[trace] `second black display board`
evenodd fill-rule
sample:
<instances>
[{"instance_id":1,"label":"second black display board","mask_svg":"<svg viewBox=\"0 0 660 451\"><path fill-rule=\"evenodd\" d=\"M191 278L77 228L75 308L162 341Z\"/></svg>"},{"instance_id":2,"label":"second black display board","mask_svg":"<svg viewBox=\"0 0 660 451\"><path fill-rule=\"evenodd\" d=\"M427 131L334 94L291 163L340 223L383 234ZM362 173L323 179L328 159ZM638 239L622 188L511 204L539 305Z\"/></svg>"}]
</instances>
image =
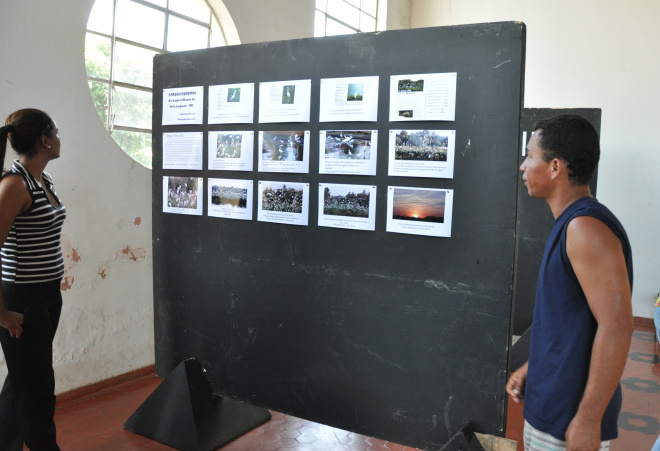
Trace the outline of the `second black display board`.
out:
<instances>
[{"instance_id":1,"label":"second black display board","mask_svg":"<svg viewBox=\"0 0 660 451\"><path fill-rule=\"evenodd\" d=\"M525 40L524 23L505 22L254 44L161 55L154 59L153 224L156 371L163 378L183 359L197 357L216 392L249 403L359 433L420 448L438 447L469 421L481 432L503 436L506 419L505 385L510 341L511 312ZM256 141L253 172L212 171L205 165L201 171L162 170L162 133L227 130L285 130L304 129L317 137L320 130L376 130L385 138L391 129L456 130L454 175L451 179L388 176L388 139L379 139L376 176L319 174L318 140L312 139L308 174L258 173ZM204 86L207 103L209 85L311 79L311 123L302 124L258 124L259 100L255 99L255 123L229 126L208 125L162 126L163 89ZM309 225L285 225L257 221L256 196L252 222L208 217L205 204L202 217L163 213L163 176L203 177L206 185L211 177L310 183ZM455 121L389 122L389 83L391 74L457 73ZM435 188L454 190L451 237L443 238L386 232L388 186ZM379 75L378 122L364 123L318 123L320 79ZM319 182L377 186L375 231L360 231L317 226Z\"/></svg>"}]
</instances>

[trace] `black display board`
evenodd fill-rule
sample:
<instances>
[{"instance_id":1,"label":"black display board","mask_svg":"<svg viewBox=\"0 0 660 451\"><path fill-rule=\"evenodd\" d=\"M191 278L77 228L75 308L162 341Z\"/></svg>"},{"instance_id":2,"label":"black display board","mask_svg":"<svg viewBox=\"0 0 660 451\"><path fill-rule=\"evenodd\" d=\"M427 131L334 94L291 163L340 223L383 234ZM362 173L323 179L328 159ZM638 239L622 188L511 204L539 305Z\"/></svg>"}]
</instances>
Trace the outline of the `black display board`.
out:
<instances>
[{"instance_id":1,"label":"black display board","mask_svg":"<svg viewBox=\"0 0 660 451\"><path fill-rule=\"evenodd\" d=\"M199 359L215 391L231 398L355 432L421 448L438 447L470 421L478 432L503 435L506 419L505 387L510 336L517 207L525 38L525 25L517 21L251 44L161 55L154 59L153 138L153 225L156 373L163 377L187 357ZM312 139L309 174L258 173L256 139L254 172L209 171L206 162L208 147L204 142L204 168L200 171L162 170L162 133L225 130L290 130L294 127L311 131L373 129L385 138L390 129L456 130L456 147L453 179L388 177L388 139L379 139L376 176L319 175L318 140ZM258 124L259 95L255 95L255 123L229 126L203 125L162 126L163 89L205 86L234 83L311 79L311 121L307 124ZM163 212L163 178L167 176L203 177L206 184L209 177L310 183L309 226L284 225L257 221L255 192L254 221L243 221L206 216L188 216ZM388 122L390 75L457 72L455 121L429 122ZM388 185L453 189L453 221L450 239L385 232ZM367 76L380 76L377 123L319 123L319 91L321 78ZM377 185L375 232L321 227L317 225L318 183Z\"/></svg>"},{"instance_id":2,"label":"black display board","mask_svg":"<svg viewBox=\"0 0 660 451\"><path fill-rule=\"evenodd\" d=\"M546 241L554 223L554 218L546 201L529 197L521 177L519 181L519 207L520 219L516 241L519 253L517 259L514 295L513 335L522 335L531 326L539 271ZM557 116L563 114L579 114L586 118L596 129L600 134L601 116L601 110L597 108L524 108L523 113L523 138L526 144L531 137L534 126L539 120ZM597 178L597 168L590 183L590 188L592 195L596 196ZM521 147L519 158L521 166L525 158Z\"/></svg>"}]
</instances>

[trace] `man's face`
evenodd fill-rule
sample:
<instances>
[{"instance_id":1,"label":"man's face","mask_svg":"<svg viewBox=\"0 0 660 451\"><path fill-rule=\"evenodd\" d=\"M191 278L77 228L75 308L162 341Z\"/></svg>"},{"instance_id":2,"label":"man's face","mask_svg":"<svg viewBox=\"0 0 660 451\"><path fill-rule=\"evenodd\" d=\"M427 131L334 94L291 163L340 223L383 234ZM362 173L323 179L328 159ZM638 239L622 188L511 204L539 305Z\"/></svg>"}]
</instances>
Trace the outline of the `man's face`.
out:
<instances>
[{"instance_id":1,"label":"man's face","mask_svg":"<svg viewBox=\"0 0 660 451\"><path fill-rule=\"evenodd\" d=\"M539 145L541 134L541 130L537 130L532 136L526 148L527 156L520 168L523 173L523 180L530 196L540 198L545 198L548 190L552 172L551 167L552 161L546 162L543 159L543 151Z\"/></svg>"}]
</instances>

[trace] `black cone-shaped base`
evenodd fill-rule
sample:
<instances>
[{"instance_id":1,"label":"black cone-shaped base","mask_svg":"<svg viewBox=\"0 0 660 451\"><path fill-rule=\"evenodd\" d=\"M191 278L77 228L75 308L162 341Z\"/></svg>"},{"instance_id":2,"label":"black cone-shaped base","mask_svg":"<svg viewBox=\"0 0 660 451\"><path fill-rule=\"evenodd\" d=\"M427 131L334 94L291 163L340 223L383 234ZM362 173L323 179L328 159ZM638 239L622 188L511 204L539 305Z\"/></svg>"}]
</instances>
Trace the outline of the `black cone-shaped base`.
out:
<instances>
[{"instance_id":1,"label":"black cone-shaped base","mask_svg":"<svg viewBox=\"0 0 660 451\"><path fill-rule=\"evenodd\" d=\"M209 385L197 360L193 358L181 362L131 416L124 424L124 428L175 448L185 451L211 451L231 441L270 419L271 415L269 410L247 404L214 394Z\"/></svg>"},{"instance_id":2,"label":"black cone-shaped base","mask_svg":"<svg viewBox=\"0 0 660 451\"><path fill-rule=\"evenodd\" d=\"M457 433L442 447L440 451L484 451L483 447L469 425L466 425Z\"/></svg>"}]
</instances>

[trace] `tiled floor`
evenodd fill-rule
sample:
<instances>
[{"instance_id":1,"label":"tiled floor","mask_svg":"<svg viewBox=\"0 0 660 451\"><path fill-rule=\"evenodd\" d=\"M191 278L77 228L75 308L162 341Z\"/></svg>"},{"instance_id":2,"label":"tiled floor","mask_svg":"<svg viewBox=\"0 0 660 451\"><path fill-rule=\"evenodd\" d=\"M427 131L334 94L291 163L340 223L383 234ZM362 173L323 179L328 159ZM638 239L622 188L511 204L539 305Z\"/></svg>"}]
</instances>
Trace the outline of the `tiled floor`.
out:
<instances>
[{"instance_id":1,"label":"tiled floor","mask_svg":"<svg viewBox=\"0 0 660 451\"><path fill-rule=\"evenodd\" d=\"M55 419L58 430L60 445L63 451L172 451L170 447L123 429L123 424L162 381L153 375L129 382L85 398L58 405ZM655 341L651 324L637 326L623 379L624 403L620 423L620 438L612 443L611 451L649 451L660 430L660 347ZM223 451L416 451L411 448L356 434L282 414L273 411L270 421L223 447ZM507 437L519 441L518 450L521 451L522 417L521 408L511 402L508 419Z\"/></svg>"}]
</instances>

